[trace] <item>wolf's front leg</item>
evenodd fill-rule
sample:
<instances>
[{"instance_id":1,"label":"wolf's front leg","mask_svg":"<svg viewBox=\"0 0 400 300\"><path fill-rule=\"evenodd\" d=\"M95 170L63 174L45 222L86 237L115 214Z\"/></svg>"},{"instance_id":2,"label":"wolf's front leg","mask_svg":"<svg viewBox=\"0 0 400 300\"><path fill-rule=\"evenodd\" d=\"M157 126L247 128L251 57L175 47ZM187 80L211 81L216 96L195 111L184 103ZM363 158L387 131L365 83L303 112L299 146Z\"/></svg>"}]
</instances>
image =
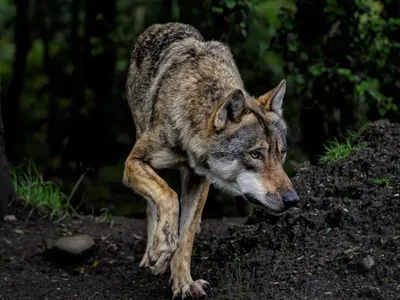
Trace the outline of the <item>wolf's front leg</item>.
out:
<instances>
[{"instance_id":1,"label":"wolf's front leg","mask_svg":"<svg viewBox=\"0 0 400 300\"><path fill-rule=\"evenodd\" d=\"M148 141L139 139L126 161L123 180L125 184L130 186L133 190L155 206L158 214L158 218L153 238L149 234L148 238L153 240L146 251L148 258L148 265L153 274L161 274L165 272L177 247L178 240L177 236L178 232L179 204L177 194L167 184L150 166L144 159L145 155L152 149L148 145ZM149 221L154 222L152 215ZM143 264L147 264L145 258ZM154 223L148 225L154 225Z\"/></svg>"},{"instance_id":2,"label":"wolf's front leg","mask_svg":"<svg viewBox=\"0 0 400 300\"><path fill-rule=\"evenodd\" d=\"M157 210L156 206L151 202L153 201L147 201L147 206L146 210L147 218L147 243L145 252L142 259L140 263L140 267L149 267L149 257L148 255L150 247L153 245L154 237L156 232L157 226Z\"/></svg>"},{"instance_id":3,"label":"wolf's front leg","mask_svg":"<svg viewBox=\"0 0 400 300\"><path fill-rule=\"evenodd\" d=\"M209 189L209 183L205 178L189 173L187 170L182 172L182 184L181 213L180 226L179 230L180 234L178 248L173 257L171 263L171 277L170 281L172 285L173 298L180 296L183 298L189 297L200 297L206 295L204 288L209 284L203 279L193 280L190 272L191 266L191 258L193 245L196 233L207 197Z\"/></svg>"}]
</instances>

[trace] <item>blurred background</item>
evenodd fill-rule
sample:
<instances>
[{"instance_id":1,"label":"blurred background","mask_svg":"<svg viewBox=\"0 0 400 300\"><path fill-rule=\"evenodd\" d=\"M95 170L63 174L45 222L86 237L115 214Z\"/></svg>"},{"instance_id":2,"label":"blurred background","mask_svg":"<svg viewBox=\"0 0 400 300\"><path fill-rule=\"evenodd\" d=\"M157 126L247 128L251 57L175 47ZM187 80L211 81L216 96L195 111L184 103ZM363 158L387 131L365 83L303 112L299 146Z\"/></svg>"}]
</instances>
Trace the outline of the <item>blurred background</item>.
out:
<instances>
[{"instance_id":1,"label":"blurred background","mask_svg":"<svg viewBox=\"0 0 400 300\"><path fill-rule=\"evenodd\" d=\"M124 162L135 141L135 129L125 97L125 82L131 50L138 35L152 23L175 21L188 23L199 29L206 39L219 39L230 45L248 91L255 95L260 95L275 86L283 77L289 81L284 104L284 113L289 126L289 154L284 167L290 176L298 164L308 160L316 164L327 141L345 136L350 132L357 131L363 124L382 118L398 121L400 117L399 105L400 77L400 1L396 0L202 0L15 0L0 0L0 43L1 101L7 154L10 163L16 167L30 159L47 180L55 181L67 195L77 186L71 201L84 213L98 213L105 209L116 215L144 217L145 201L136 196L121 183ZM212 189L205 210L205 217L245 215L248 211L243 200L228 197ZM173 172L166 172L172 186L179 190L179 181Z\"/></svg>"}]
</instances>

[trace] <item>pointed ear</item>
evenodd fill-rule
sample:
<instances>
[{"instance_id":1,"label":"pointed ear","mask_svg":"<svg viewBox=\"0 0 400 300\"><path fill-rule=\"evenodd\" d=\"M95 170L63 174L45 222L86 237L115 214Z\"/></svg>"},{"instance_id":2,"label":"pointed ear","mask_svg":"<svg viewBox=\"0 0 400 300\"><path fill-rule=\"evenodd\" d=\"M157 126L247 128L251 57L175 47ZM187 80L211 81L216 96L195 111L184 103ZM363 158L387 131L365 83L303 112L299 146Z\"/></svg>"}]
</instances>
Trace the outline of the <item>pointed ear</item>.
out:
<instances>
[{"instance_id":1,"label":"pointed ear","mask_svg":"<svg viewBox=\"0 0 400 300\"><path fill-rule=\"evenodd\" d=\"M214 114L213 119L213 124L215 131L219 131L223 129L227 124L228 120L234 122L238 121L242 115L245 109L245 98L243 92L239 89L235 89L223 102L219 107Z\"/></svg>"},{"instance_id":2,"label":"pointed ear","mask_svg":"<svg viewBox=\"0 0 400 300\"><path fill-rule=\"evenodd\" d=\"M284 78L276 87L269 91L265 94L258 98L259 103L264 107L265 111L272 111L278 114L278 115L282 115L282 108L283 100L286 90L286 81Z\"/></svg>"}]
</instances>

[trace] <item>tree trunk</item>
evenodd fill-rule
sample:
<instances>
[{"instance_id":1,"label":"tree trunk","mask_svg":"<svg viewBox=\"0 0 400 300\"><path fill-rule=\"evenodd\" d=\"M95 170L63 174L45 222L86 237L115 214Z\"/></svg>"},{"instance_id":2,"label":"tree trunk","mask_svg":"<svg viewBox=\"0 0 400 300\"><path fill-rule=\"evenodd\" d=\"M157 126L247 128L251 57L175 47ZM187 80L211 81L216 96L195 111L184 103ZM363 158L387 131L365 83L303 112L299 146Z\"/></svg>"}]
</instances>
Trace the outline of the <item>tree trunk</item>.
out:
<instances>
[{"instance_id":1,"label":"tree trunk","mask_svg":"<svg viewBox=\"0 0 400 300\"><path fill-rule=\"evenodd\" d=\"M22 128L20 121L20 99L23 89L27 57L30 47L30 43L28 17L29 0L17 0L15 1L17 13L16 11L14 38L16 49L15 54L15 58L13 66L13 73L10 85L5 92L5 94L2 98L4 128L7 133L7 135L2 138L8 146L8 157L11 162L19 159L21 144L23 144L23 131L17 128Z\"/></svg>"},{"instance_id":2,"label":"tree trunk","mask_svg":"<svg viewBox=\"0 0 400 300\"><path fill-rule=\"evenodd\" d=\"M83 49L80 56L74 56L78 60L83 59L82 64L74 66L82 69L74 69L83 75L78 85L77 93L81 91L74 102L78 101L72 109L72 117L73 123L70 127L70 138L66 152L65 158L69 157L72 160L84 170L88 168L95 169L91 174L95 176L101 161L104 160L104 155L97 150L100 148L110 148L108 141L110 132L104 120L111 118L109 112L113 110L116 104L112 101L113 95L114 79L116 58L115 41L111 38L116 26L116 5L115 1L108 1L100 2L93 0L88 0L85 4L85 33L83 39ZM82 98L86 95L82 93L86 90L79 90L80 85L93 92L93 98L88 97ZM87 111L87 116L82 116L77 108L79 107L85 107Z\"/></svg>"},{"instance_id":3,"label":"tree trunk","mask_svg":"<svg viewBox=\"0 0 400 300\"><path fill-rule=\"evenodd\" d=\"M48 82L45 88L48 96L48 113L47 136L47 140L49 148L49 154L52 158L58 153L59 149L59 144L57 139L58 117L58 109L57 100L55 96L54 89L55 85L54 80L57 75L54 71L54 63L52 60L50 53L50 45L52 38L52 33L50 28L52 28L52 20L50 16L46 14L46 2L48 1L43 1L42 5L38 7L40 8L38 13L40 22L39 26L41 33L41 37L43 44L43 65L45 73L48 78Z\"/></svg>"},{"instance_id":4,"label":"tree trunk","mask_svg":"<svg viewBox=\"0 0 400 300\"><path fill-rule=\"evenodd\" d=\"M324 86L320 83L313 83L312 97L304 97L300 109L300 124L302 136L302 140L300 144L306 153L311 163L316 163L319 155L324 151L323 145L326 139L326 135L325 128L327 111L327 107L329 99L325 99L320 102L315 100L323 99L321 95L325 95ZM295 16L295 23L298 30L299 38L302 41L308 52L312 53L313 48L321 37L328 29L325 20L326 17L324 13L325 1L313 0L311 1L297 2L297 10Z\"/></svg>"},{"instance_id":5,"label":"tree trunk","mask_svg":"<svg viewBox=\"0 0 400 300\"><path fill-rule=\"evenodd\" d=\"M0 108L0 221L3 221L5 216L8 214L8 204L13 196L14 196L14 192L11 181L9 171L8 161L6 156L5 149L4 131L1 113L1 105Z\"/></svg>"}]
</instances>

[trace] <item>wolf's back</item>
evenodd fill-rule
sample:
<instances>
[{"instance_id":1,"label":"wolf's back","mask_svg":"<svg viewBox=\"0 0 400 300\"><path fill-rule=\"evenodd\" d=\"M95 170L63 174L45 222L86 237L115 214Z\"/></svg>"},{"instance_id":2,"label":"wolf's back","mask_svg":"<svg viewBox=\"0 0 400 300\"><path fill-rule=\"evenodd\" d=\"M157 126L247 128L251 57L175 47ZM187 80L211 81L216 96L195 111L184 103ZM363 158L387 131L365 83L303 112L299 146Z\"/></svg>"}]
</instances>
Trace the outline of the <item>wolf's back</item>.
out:
<instances>
[{"instance_id":1,"label":"wolf's back","mask_svg":"<svg viewBox=\"0 0 400 300\"><path fill-rule=\"evenodd\" d=\"M153 90L157 90L159 85L160 69L167 64L168 59L168 49L172 44L183 40L189 38L204 42L204 38L198 30L190 25L179 23L171 23L155 24L146 29L137 39L133 50L131 54L131 60L126 85L127 99L137 128L140 132L148 125L152 117L157 93Z\"/></svg>"},{"instance_id":2,"label":"wolf's back","mask_svg":"<svg viewBox=\"0 0 400 300\"><path fill-rule=\"evenodd\" d=\"M194 38L200 41L204 41L204 39L200 32L195 28L189 25L180 23L166 23L164 24L154 24L144 31L139 37L132 52L131 59L136 62L136 63L139 68L146 59L150 59L150 64L155 68L160 60L164 52L172 43L188 38Z\"/></svg>"}]
</instances>

